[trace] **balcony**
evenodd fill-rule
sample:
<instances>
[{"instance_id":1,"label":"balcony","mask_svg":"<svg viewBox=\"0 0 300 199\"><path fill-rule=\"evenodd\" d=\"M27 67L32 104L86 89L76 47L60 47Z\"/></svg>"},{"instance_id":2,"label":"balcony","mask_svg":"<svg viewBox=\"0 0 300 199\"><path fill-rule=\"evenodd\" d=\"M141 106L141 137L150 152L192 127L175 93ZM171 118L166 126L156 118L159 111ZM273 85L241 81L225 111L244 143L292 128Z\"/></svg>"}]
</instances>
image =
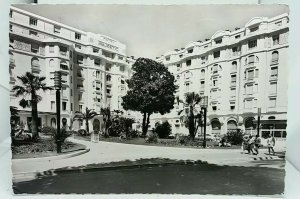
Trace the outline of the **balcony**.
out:
<instances>
[{"instance_id":1,"label":"balcony","mask_svg":"<svg viewBox=\"0 0 300 199\"><path fill-rule=\"evenodd\" d=\"M237 73L237 69L236 68L232 68L230 72L230 74L234 74Z\"/></svg>"},{"instance_id":2,"label":"balcony","mask_svg":"<svg viewBox=\"0 0 300 199\"><path fill-rule=\"evenodd\" d=\"M98 87L96 87L95 93L97 94L101 94L101 89Z\"/></svg>"},{"instance_id":3,"label":"balcony","mask_svg":"<svg viewBox=\"0 0 300 199\"><path fill-rule=\"evenodd\" d=\"M36 63L32 63L31 70L32 68L32 73L40 73L41 69L40 68L40 64Z\"/></svg>"},{"instance_id":4,"label":"balcony","mask_svg":"<svg viewBox=\"0 0 300 199\"><path fill-rule=\"evenodd\" d=\"M12 57L10 57L9 61L9 65L12 69L13 68L16 66L15 63L15 59Z\"/></svg>"},{"instance_id":5,"label":"balcony","mask_svg":"<svg viewBox=\"0 0 300 199\"><path fill-rule=\"evenodd\" d=\"M245 65L245 69L252 69L256 67L254 62L250 63L249 63Z\"/></svg>"},{"instance_id":6,"label":"balcony","mask_svg":"<svg viewBox=\"0 0 300 199\"><path fill-rule=\"evenodd\" d=\"M277 81L278 80L278 76L276 75L271 75L269 81Z\"/></svg>"},{"instance_id":7,"label":"balcony","mask_svg":"<svg viewBox=\"0 0 300 199\"><path fill-rule=\"evenodd\" d=\"M246 84L255 82L255 81L254 77L249 77L245 79L245 82Z\"/></svg>"},{"instance_id":8,"label":"balcony","mask_svg":"<svg viewBox=\"0 0 300 199\"><path fill-rule=\"evenodd\" d=\"M16 79L12 76L10 76L10 81L9 82L10 84L14 84L16 81Z\"/></svg>"},{"instance_id":9,"label":"balcony","mask_svg":"<svg viewBox=\"0 0 300 199\"><path fill-rule=\"evenodd\" d=\"M231 83L230 81L230 87L236 87L236 81L232 81Z\"/></svg>"},{"instance_id":10,"label":"balcony","mask_svg":"<svg viewBox=\"0 0 300 199\"><path fill-rule=\"evenodd\" d=\"M273 58L271 61L270 65L274 65L278 64L278 58Z\"/></svg>"},{"instance_id":11,"label":"balcony","mask_svg":"<svg viewBox=\"0 0 300 199\"><path fill-rule=\"evenodd\" d=\"M60 67L60 72L63 74L68 75L69 74L69 70L67 65L65 65L61 64Z\"/></svg>"},{"instance_id":12,"label":"balcony","mask_svg":"<svg viewBox=\"0 0 300 199\"><path fill-rule=\"evenodd\" d=\"M77 79L82 80L84 80L85 79L82 73L77 73Z\"/></svg>"},{"instance_id":13,"label":"balcony","mask_svg":"<svg viewBox=\"0 0 300 199\"><path fill-rule=\"evenodd\" d=\"M218 71L213 71L211 76L214 77L215 76L219 76L220 75Z\"/></svg>"},{"instance_id":14,"label":"balcony","mask_svg":"<svg viewBox=\"0 0 300 199\"><path fill-rule=\"evenodd\" d=\"M277 96L277 92L275 91L270 91L269 93L269 97L276 97Z\"/></svg>"},{"instance_id":15,"label":"balcony","mask_svg":"<svg viewBox=\"0 0 300 199\"><path fill-rule=\"evenodd\" d=\"M84 85L77 85L77 88L79 92L84 92L85 90L83 86Z\"/></svg>"}]
</instances>

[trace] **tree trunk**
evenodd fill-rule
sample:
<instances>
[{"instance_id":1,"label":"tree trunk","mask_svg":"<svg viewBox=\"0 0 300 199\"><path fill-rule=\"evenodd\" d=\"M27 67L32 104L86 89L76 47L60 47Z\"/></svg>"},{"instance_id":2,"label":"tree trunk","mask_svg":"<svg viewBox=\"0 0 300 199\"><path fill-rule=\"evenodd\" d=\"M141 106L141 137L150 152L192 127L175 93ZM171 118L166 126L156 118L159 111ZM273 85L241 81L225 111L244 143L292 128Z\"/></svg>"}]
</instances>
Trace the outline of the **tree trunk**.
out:
<instances>
[{"instance_id":1,"label":"tree trunk","mask_svg":"<svg viewBox=\"0 0 300 199\"><path fill-rule=\"evenodd\" d=\"M89 126L88 119L86 119L86 129L88 135L89 133Z\"/></svg>"},{"instance_id":2,"label":"tree trunk","mask_svg":"<svg viewBox=\"0 0 300 199\"><path fill-rule=\"evenodd\" d=\"M195 117L194 119L193 107L191 106L190 105L190 109L189 124L189 131L190 137L193 141L195 137L195 126L194 121Z\"/></svg>"},{"instance_id":3,"label":"tree trunk","mask_svg":"<svg viewBox=\"0 0 300 199\"><path fill-rule=\"evenodd\" d=\"M143 113L143 117L142 130L142 135L145 136L147 132L147 129L145 128L146 126L146 112Z\"/></svg>"},{"instance_id":4,"label":"tree trunk","mask_svg":"<svg viewBox=\"0 0 300 199\"><path fill-rule=\"evenodd\" d=\"M145 128L146 128L146 133L148 131L148 127L150 122L150 115L152 114L148 113L147 120Z\"/></svg>"},{"instance_id":5,"label":"tree trunk","mask_svg":"<svg viewBox=\"0 0 300 199\"><path fill-rule=\"evenodd\" d=\"M32 113L31 130L32 136L34 140L39 137L38 132L38 111L35 93L32 93L32 101L31 99L32 103Z\"/></svg>"}]
</instances>

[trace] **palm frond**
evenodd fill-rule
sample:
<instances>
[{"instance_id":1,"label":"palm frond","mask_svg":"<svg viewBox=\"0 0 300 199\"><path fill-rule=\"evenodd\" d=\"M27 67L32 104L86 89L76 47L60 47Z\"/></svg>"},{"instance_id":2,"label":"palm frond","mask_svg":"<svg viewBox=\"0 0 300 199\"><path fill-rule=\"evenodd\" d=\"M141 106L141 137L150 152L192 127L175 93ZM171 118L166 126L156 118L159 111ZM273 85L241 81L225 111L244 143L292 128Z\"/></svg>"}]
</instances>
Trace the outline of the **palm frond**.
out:
<instances>
[{"instance_id":1,"label":"palm frond","mask_svg":"<svg viewBox=\"0 0 300 199\"><path fill-rule=\"evenodd\" d=\"M31 107L31 100L27 100L23 98L23 99L20 100L19 105L23 108Z\"/></svg>"}]
</instances>

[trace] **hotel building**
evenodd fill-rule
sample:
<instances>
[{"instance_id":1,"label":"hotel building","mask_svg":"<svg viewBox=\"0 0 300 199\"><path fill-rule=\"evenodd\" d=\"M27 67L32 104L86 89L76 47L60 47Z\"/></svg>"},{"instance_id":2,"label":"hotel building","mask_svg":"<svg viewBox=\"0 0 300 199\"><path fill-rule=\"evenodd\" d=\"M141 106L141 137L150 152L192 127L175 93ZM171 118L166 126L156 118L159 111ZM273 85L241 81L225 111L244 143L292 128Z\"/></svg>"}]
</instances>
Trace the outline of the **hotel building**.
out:
<instances>
[{"instance_id":1,"label":"hotel building","mask_svg":"<svg viewBox=\"0 0 300 199\"><path fill-rule=\"evenodd\" d=\"M157 61L163 63L175 77L176 83L179 87L176 95L183 100L186 92L195 92L202 96L208 96L207 121L207 133L212 134L224 134L230 130L236 129L240 129L244 132L256 134L258 113L258 108L261 108L261 118L260 133L266 133L273 132L275 137L286 137L287 106L288 62L288 48L289 18L287 14L283 14L272 18L256 17L252 19L242 28L237 28L233 31L217 31L211 38L204 41L198 41L190 43L183 48L170 51L159 57L157 57ZM182 104L175 103L174 108L170 113L162 116L158 114L151 116L151 126L153 127L155 123L167 120L172 126L172 133L188 133L187 127L185 128L178 115L178 111L184 108ZM201 134L200 128L197 135Z\"/></svg>"},{"instance_id":2,"label":"hotel building","mask_svg":"<svg viewBox=\"0 0 300 199\"><path fill-rule=\"evenodd\" d=\"M28 71L38 76L42 76L46 77L45 83L49 86L54 86L54 71L61 71L63 82L61 92L61 118L67 121L70 126L70 119L76 111L85 112L86 107L91 108L99 113L101 108L105 107L109 107L113 110L122 110L121 103L121 97L126 94L127 89L125 80L129 78L131 73L131 66L134 61L132 58L126 56L126 46L118 41L106 36L80 30L34 14L11 6L10 12L9 31L10 42L9 47L10 61L9 65L10 81L11 87L20 83L16 77L23 75ZM38 105L39 117L39 124L42 126L56 126L56 105L55 90L39 93L43 99ZM20 111L19 113L21 122L27 127L31 120L31 108L22 109L19 105L20 98L14 97L12 92L11 97L11 106L16 106ZM99 125L101 118L99 115L91 121L90 129L93 130L93 124ZM85 128L78 122L74 122L74 128ZM130 113L128 110L124 115L130 117Z\"/></svg>"}]
</instances>

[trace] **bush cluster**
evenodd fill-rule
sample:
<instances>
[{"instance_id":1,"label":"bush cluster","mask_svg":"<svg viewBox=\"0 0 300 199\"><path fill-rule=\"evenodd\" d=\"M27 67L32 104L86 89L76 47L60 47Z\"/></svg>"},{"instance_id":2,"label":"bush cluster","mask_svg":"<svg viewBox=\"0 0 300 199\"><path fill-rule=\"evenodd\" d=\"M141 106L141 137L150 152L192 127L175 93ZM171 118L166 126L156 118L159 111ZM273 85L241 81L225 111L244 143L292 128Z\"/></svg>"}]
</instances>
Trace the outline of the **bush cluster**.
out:
<instances>
[{"instance_id":1,"label":"bush cluster","mask_svg":"<svg viewBox=\"0 0 300 199\"><path fill-rule=\"evenodd\" d=\"M158 137L161 138L168 138L171 133L172 129L171 126L168 121L163 122L162 124L158 123L155 124L154 132L157 133Z\"/></svg>"},{"instance_id":2,"label":"bush cluster","mask_svg":"<svg viewBox=\"0 0 300 199\"><path fill-rule=\"evenodd\" d=\"M157 143L158 141L158 136L156 132L148 132L146 136L145 141L147 143Z\"/></svg>"},{"instance_id":3,"label":"bush cluster","mask_svg":"<svg viewBox=\"0 0 300 199\"><path fill-rule=\"evenodd\" d=\"M231 130L233 131L228 131L224 138L226 141L233 145L237 145L242 144L243 140L243 133L239 130Z\"/></svg>"}]
</instances>

